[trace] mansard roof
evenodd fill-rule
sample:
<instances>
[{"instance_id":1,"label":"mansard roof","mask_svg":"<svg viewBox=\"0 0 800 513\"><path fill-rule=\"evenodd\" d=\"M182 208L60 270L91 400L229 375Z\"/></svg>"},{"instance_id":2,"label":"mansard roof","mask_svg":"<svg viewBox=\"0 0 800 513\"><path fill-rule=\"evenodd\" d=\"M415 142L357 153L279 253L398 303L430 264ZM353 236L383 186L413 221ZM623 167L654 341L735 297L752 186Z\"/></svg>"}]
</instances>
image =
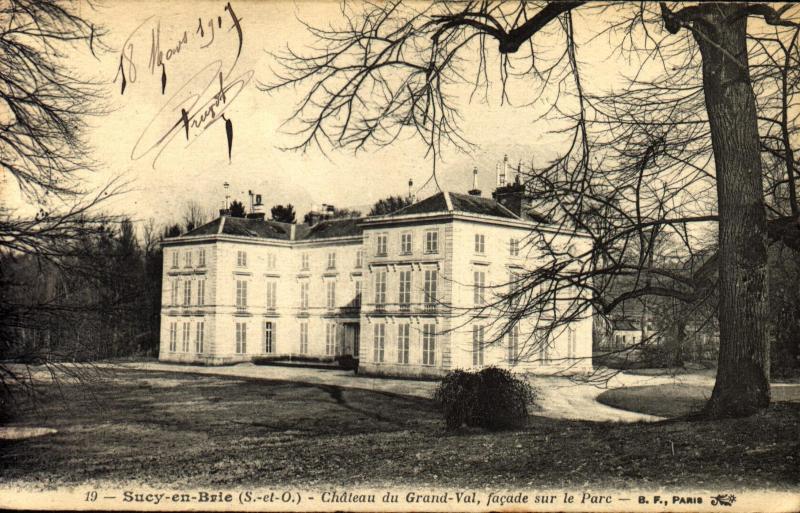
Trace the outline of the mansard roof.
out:
<instances>
[{"instance_id":1,"label":"mansard roof","mask_svg":"<svg viewBox=\"0 0 800 513\"><path fill-rule=\"evenodd\" d=\"M498 217L508 219L521 219L515 214L493 199L458 193L443 191L392 213L388 216L402 216L416 214L458 212Z\"/></svg>"}]
</instances>

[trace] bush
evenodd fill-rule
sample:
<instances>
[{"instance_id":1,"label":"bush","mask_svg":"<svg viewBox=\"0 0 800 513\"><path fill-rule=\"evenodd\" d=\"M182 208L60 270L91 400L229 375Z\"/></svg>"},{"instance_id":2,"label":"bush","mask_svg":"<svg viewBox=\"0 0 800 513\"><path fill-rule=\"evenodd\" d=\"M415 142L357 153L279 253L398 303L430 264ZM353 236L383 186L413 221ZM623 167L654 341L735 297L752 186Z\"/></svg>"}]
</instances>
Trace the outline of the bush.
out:
<instances>
[{"instance_id":1,"label":"bush","mask_svg":"<svg viewBox=\"0 0 800 513\"><path fill-rule=\"evenodd\" d=\"M441 381L434 394L434 399L441 406L448 431L458 429L464 424L473 427L480 427L492 430L508 429L524 425L528 416L528 406L536 397L535 391L527 381L517 377L507 370L494 367L489 367L477 372L458 370L448 373Z\"/></svg>"}]
</instances>

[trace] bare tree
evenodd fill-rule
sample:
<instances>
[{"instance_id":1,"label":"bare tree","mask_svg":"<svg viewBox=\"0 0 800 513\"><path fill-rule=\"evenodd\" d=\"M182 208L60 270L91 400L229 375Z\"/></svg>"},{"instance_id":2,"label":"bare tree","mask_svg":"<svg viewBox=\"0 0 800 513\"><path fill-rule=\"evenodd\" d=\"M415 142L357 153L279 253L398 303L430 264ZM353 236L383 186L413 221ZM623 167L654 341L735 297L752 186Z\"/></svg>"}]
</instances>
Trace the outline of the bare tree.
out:
<instances>
[{"instance_id":1,"label":"bare tree","mask_svg":"<svg viewBox=\"0 0 800 513\"><path fill-rule=\"evenodd\" d=\"M192 230L206 223L210 220L211 216L210 212L200 203L194 200L190 200L185 206L183 216L183 221L184 227L187 232Z\"/></svg>"},{"instance_id":2,"label":"bare tree","mask_svg":"<svg viewBox=\"0 0 800 513\"><path fill-rule=\"evenodd\" d=\"M769 405L769 362L766 328L767 221L762 184L763 176L757 106L748 61L748 23L765 27L797 27L791 5L704 3L697 5L652 4L622 5L576 2L517 3L497 2L406 4L367 3L361 8L342 6L341 24L324 28L307 26L317 43L305 55L291 49L275 57L280 67L275 82L263 85L266 92L287 87L304 87L304 94L293 117L301 136L296 149L381 146L391 144L406 130L418 135L436 157L445 143L460 147L467 144L459 128L459 92L465 87L484 100L490 91L489 66L498 69L501 102L511 101L510 80L520 81L534 100L550 85L559 92L546 115L572 121L562 132L568 144L563 156L532 174L529 187L564 235L561 244L533 234L530 243L550 258L541 266L508 283L512 292L504 295L512 323L525 317L550 319L547 330L583 315L596 303L607 312L626 300L654 294L694 302L700 293L689 276L650 266L656 233L667 228L683 240L692 253L692 223L719 222L719 318L721 341L717 382L706 412L712 416L741 416ZM639 64L635 81L646 86L647 72L674 79L669 106L648 102L628 124L624 102L636 95L612 94L608 112L588 93L579 65L575 17L582 14L609 22L593 42L608 34L618 50ZM595 277L628 275L636 284L628 293L606 301ZM593 250L569 251L569 230L586 231L594 243ZM678 77L701 76L698 88L681 89ZM615 138L608 152L602 151L609 136ZM673 135L675 125L685 128Z\"/></svg>"}]
</instances>

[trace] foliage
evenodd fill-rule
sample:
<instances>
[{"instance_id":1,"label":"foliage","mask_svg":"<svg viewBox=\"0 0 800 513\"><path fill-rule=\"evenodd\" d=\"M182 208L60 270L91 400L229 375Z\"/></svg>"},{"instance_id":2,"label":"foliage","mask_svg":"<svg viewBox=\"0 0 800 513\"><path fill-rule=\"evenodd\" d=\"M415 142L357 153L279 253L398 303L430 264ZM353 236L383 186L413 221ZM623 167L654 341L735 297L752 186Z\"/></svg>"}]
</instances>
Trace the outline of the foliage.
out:
<instances>
[{"instance_id":1,"label":"foliage","mask_svg":"<svg viewBox=\"0 0 800 513\"><path fill-rule=\"evenodd\" d=\"M296 213L293 205L290 203L285 205L276 205L271 208L271 216L272 220L280 222L288 223L292 224L296 222Z\"/></svg>"},{"instance_id":2,"label":"foliage","mask_svg":"<svg viewBox=\"0 0 800 513\"><path fill-rule=\"evenodd\" d=\"M384 215L389 214L413 203L410 197L397 195L398 196L391 196L378 200L372 207L368 215Z\"/></svg>"},{"instance_id":3,"label":"foliage","mask_svg":"<svg viewBox=\"0 0 800 513\"><path fill-rule=\"evenodd\" d=\"M434 400L441 405L448 431L458 429L464 424L494 430L508 429L524 425L527 421L529 403L533 402L536 396L534 389L524 378L517 377L508 370L495 367L488 367L477 372L458 370L449 372L442 380L435 391Z\"/></svg>"},{"instance_id":4,"label":"foliage","mask_svg":"<svg viewBox=\"0 0 800 513\"><path fill-rule=\"evenodd\" d=\"M233 200L229 206L229 213L231 217L243 218L246 216L245 209L243 203L237 200Z\"/></svg>"}]
</instances>

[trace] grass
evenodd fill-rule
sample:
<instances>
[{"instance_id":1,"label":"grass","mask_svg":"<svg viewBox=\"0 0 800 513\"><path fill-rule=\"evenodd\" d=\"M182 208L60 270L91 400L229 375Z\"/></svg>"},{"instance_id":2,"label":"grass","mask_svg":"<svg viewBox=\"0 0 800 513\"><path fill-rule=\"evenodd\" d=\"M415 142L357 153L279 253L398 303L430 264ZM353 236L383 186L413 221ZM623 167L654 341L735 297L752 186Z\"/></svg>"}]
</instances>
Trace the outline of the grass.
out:
<instances>
[{"instance_id":1,"label":"grass","mask_svg":"<svg viewBox=\"0 0 800 513\"><path fill-rule=\"evenodd\" d=\"M57 434L0 444L0 484L25 482L41 486L82 484L93 481L146 483L150 486L193 487L227 487L272 485L309 486L357 486L409 485L493 488L599 487L640 488L651 486L724 488L728 487L796 489L799 450L797 432L800 404L779 403L767 413L740 420L622 424L581 422L532 417L527 427L517 431L490 433L475 429L448 434L433 401L372 391L300 383L229 378L201 375L120 370L90 397L78 385L63 385L64 400L55 387L48 390L37 411L24 411L14 424L56 428Z\"/></svg>"},{"instance_id":2,"label":"grass","mask_svg":"<svg viewBox=\"0 0 800 513\"><path fill-rule=\"evenodd\" d=\"M671 384L667 385L637 386L613 389L600 394L598 401L611 407L652 415L670 418L680 417L698 412L702 409L711 395L712 386L687 385ZM800 394L796 388L772 387L772 402L800 401Z\"/></svg>"}]
</instances>

